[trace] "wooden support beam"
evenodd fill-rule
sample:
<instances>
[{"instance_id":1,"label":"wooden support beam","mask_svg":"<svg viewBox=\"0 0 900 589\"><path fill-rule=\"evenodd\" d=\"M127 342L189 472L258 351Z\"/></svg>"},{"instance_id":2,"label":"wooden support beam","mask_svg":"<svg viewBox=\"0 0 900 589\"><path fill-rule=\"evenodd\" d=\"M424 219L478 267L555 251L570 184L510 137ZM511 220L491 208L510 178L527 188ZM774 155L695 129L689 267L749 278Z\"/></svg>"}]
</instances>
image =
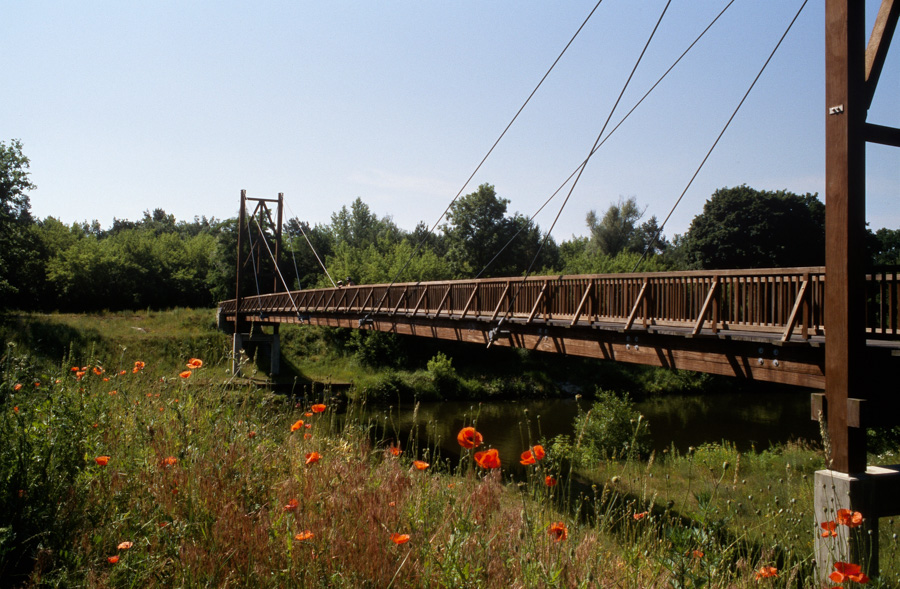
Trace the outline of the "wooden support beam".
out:
<instances>
[{"instance_id":1,"label":"wooden support beam","mask_svg":"<svg viewBox=\"0 0 900 589\"><path fill-rule=\"evenodd\" d=\"M594 287L594 281L595 280L591 279L586 286L585 290L577 307L572 321L570 326L575 326L579 319L585 305Z\"/></svg>"},{"instance_id":2,"label":"wooden support beam","mask_svg":"<svg viewBox=\"0 0 900 589\"><path fill-rule=\"evenodd\" d=\"M461 315L461 318L465 318L469 310L471 305L477 294L480 284L476 284L473 290L466 303Z\"/></svg>"},{"instance_id":3,"label":"wooden support beam","mask_svg":"<svg viewBox=\"0 0 900 589\"><path fill-rule=\"evenodd\" d=\"M695 336L699 334L703 326L707 312L716 294L719 284L719 277L715 276L712 282L704 302L701 308L696 322L692 331L692 335Z\"/></svg>"},{"instance_id":4,"label":"wooden support beam","mask_svg":"<svg viewBox=\"0 0 900 589\"><path fill-rule=\"evenodd\" d=\"M355 287L354 291L354 295L348 303L346 308L348 309L346 310L351 310L353 307L353 305L358 298L361 291L361 289Z\"/></svg>"},{"instance_id":5,"label":"wooden support beam","mask_svg":"<svg viewBox=\"0 0 900 589\"><path fill-rule=\"evenodd\" d=\"M391 316L395 316L397 313L399 308L406 298L408 292L409 286L407 285L398 300L398 302L391 314Z\"/></svg>"},{"instance_id":6,"label":"wooden support beam","mask_svg":"<svg viewBox=\"0 0 900 589\"><path fill-rule=\"evenodd\" d=\"M798 315L805 306L806 296L809 283L808 274L803 279L795 301L789 317L787 323L784 333L781 339L782 342L789 341L792 335L794 327L795 327ZM808 339L804 331L804 339Z\"/></svg>"},{"instance_id":7,"label":"wooden support beam","mask_svg":"<svg viewBox=\"0 0 900 589\"><path fill-rule=\"evenodd\" d=\"M825 0L826 44L826 102L824 106L826 141L826 261L825 308L827 343L825 350L826 393L828 400L828 428L833 450L833 470L846 473L864 472L866 468L866 441L864 428L849 428L846 399L859 397L866 381L865 345L865 147L864 128L867 110L865 84L865 3L858 0Z\"/></svg>"},{"instance_id":8,"label":"wooden support beam","mask_svg":"<svg viewBox=\"0 0 900 589\"><path fill-rule=\"evenodd\" d=\"M427 294L427 287L424 287L422 293L418 299L413 311L412 316L415 316L420 308L422 303L425 299ZM405 292L404 295L405 297Z\"/></svg>"},{"instance_id":9,"label":"wooden support beam","mask_svg":"<svg viewBox=\"0 0 900 589\"><path fill-rule=\"evenodd\" d=\"M367 306L371 300L373 296L374 292L374 287L370 288L369 292L366 298L360 308L360 311L364 311Z\"/></svg>"},{"instance_id":10,"label":"wooden support beam","mask_svg":"<svg viewBox=\"0 0 900 589\"><path fill-rule=\"evenodd\" d=\"M453 287L452 285L449 285L439 304L435 313L435 317L439 315L442 309L448 298Z\"/></svg>"},{"instance_id":11,"label":"wooden support beam","mask_svg":"<svg viewBox=\"0 0 900 589\"><path fill-rule=\"evenodd\" d=\"M900 0L883 0L878 12L868 44L865 55L865 105L866 109L870 108L887 53L900 15Z\"/></svg>"},{"instance_id":12,"label":"wooden support beam","mask_svg":"<svg viewBox=\"0 0 900 589\"><path fill-rule=\"evenodd\" d=\"M537 312L539 306L546 292L549 284L545 282L538 295L536 299L532 309L526 322L526 324L530 324Z\"/></svg>"},{"instance_id":13,"label":"wooden support beam","mask_svg":"<svg viewBox=\"0 0 900 589\"><path fill-rule=\"evenodd\" d=\"M335 304L335 309L340 309L343 302L347 295L347 291L346 289L342 289L341 297L338 300Z\"/></svg>"},{"instance_id":14,"label":"wooden support beam","mask_svg":"<svg viewBox=\"0 0 900 589\"><path fill-rule=\"evenodd\" d=\"M864 127L865 140L872 143L876 143L888 146L896 147L900 147L900 129L870 123L866 123Z\"/></svg>"},{"instance_id":15,"label":"wooden support beam","mask_svg":"<svg viewBox=\"0 0 900 589\"><path fill-rule=\"evenodd\" d=\"M508 294L510 287L511 282L507 282L505 287L502 293L499 301L491 317L490 321L493 322L498 316L503 303Z\"/></svg>"},{"instance_id":16,"label":"wooden support beam","mask_svg":"<svg viewBox=\"0 0 900 589\"><path fill-rule=\"evenodd\" d=\"M631 329L636 318L637 312L639 307L643 301L646 293L649 282L649 278L645 277L638 295L633 305L625 325L624 330L627 331Z\"/></svg>"}]
</instances>

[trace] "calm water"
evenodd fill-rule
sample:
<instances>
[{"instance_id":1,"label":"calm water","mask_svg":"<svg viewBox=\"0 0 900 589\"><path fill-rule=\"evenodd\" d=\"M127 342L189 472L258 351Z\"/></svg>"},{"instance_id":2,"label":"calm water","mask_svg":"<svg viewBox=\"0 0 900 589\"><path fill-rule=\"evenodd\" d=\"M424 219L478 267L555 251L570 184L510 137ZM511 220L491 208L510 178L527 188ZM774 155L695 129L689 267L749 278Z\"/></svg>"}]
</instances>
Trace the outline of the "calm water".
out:
<instances>
[{"instance_id":1,"label":"calm water","mask_svg":"<svg viewBox=\"0 0 900 589\"><path fill-rule=\"evenodd\" d=\"M780 392L661 397L636 404L637 408L649 421L654 446L658 451L673 445L682 452L691 446L728 440L744 451L754 446L760 450L774 444L798 438L818 441L818 424L809 419L809 392ZM405 445L411 434L419 437L420 447L437 446L444 457L455 458L461 452L456 440L457 431L477 419L477 428L484 436L486 443L498 449L504 464L517 464L522 451L541 438L549 438L560 434L573 435L572 423L580 405L586 412L590 407L590 402L567 399L488 402L458 402L421 403L416 417L412 405L374 411L370 415L380 422L386 436L397 438Z\"/></svg>"}]
</instances>

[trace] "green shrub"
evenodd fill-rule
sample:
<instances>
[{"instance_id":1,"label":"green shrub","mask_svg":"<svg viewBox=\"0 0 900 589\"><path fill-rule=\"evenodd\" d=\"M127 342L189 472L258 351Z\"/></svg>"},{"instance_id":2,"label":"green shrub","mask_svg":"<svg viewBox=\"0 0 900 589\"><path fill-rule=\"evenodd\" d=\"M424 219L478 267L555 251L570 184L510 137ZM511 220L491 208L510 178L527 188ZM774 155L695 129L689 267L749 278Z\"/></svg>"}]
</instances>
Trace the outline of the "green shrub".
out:
<instances>
[{"instance_id":1,"label":"green shrub","mask_svg":"<svg viewBox=\"0 0 900 589\"><path fill-rule=\"evenodd\" d=\"M649 453L651 446L649 423L634 407L633 403L627 394L620 397L613 392L597 389L597 398L588 412L579 412L574 421L575 436L573 454L576 463L586 465L608 457L645 455Z\"/></svg>"},{"instance_id":2,"label":"green shrub","mask_svg":"<svg viewBox=\"0 0 900 589\"><path fill-rule=\"evenodd\" d=\"M452 359L448 357L442 352L439 352L427 362L427 370L436 389L439 394L447 396L453 396L459 391L460 383L459 378L455 369L452 365Z\"/></svg>"},{"instance_id":3,"label":"green shrub","mask_svg":"<svg viewBox=\"0 0 900 589\"><path fill-rule=\"evenodd\" d=\"M352 330L348 347L354 350L354 356L362 366L399 368L405 364L405 354L399 338L394 334L377 331Z\"/></svg>"}]
</instances>

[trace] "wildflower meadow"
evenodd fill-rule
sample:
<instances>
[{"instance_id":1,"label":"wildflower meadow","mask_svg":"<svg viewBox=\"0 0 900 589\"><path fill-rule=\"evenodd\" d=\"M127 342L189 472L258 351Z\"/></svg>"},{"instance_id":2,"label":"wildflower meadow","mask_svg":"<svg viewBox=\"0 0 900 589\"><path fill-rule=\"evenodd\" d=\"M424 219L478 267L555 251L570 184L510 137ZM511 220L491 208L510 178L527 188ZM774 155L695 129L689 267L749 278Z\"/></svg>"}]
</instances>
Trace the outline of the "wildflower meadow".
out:
<instances>
[{"instance_id":1,"label":"wildflower meadow","mask_svg":"<svg viewBox=\"0 0 900 589\"><path fill-rule=\"evenodd\" d=\"M72 349L60 365L42 368L10 344L3 355L0 412L0 586L13 587L737 587L895 586L898 559L893 521L882 521L882 578L872 578L855 563L839 560L830 578L816 580L812 543L815 535L855 529L866 515L841 511L831 522L815 522L812 513L812 472L823 465L822 451L800 445L759 453L741 453L726 444L648 455L605 455L584 467L573 458L578 431L566 449L551 440L524 440L515 477L479 426L477 402L455 441L460 454L442 455L439 441L426 435L402 434L363 416L363 401L305 389L277 395L258 378L231 376L225 352L188 348L154 358L122 347L112 358Z\"/></svg>"}]
</instances>

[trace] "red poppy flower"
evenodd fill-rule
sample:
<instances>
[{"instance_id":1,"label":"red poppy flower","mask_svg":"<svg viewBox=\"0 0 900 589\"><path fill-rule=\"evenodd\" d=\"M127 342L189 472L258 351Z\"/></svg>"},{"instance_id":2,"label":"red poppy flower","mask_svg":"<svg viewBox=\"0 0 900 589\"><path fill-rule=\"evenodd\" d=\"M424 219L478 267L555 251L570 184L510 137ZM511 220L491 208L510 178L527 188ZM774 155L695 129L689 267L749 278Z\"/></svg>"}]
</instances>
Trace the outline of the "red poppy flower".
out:
<instances>
[{"instance_id":1,"label":"red poppy flower","mask_svg":"<svg viewBox=\"0 0 900 589\"><path fill-rule=\"evenodd\" d=\"M23 384L19 383L16 383L13 388L15 392L17 392L23 388Z\"/></svg>"},{"instance_id":2,"label":"red poppy flower","mask_svg":"<svg viewBox=\"0 0 900 589\"><path fill-rule=\"evenodd\" d=\"M312 405L311 410L314 413L321 413L325 411L326 409L326 405L322 404L316 404Z\"/></svg>"},{"instance_id":3,"label":"red poppy flower","mask_svg":"<svg viewBox=\"0 0 900 589\"><path fill-rule=\"evenodd\" d=\"M312 452L307 454L306 455L306 460L305 464L310 465L315 463L319 461L321 457L318 452Z\"/></svg>"},{"instance_id":4,"label":"red poppy flower","mask_svg":"<svg viewBox=\"0 0 900 589\"><path fill-rule=\"evenodd\" d=\"M176 457L170 456L165 458L161 461L161 465L165 467L167 467L172 466L176 464L178 460Z\"/></svg>"},{"instance_id":5,"label":"red poppy flower","mask_svg":"<svg viewBox=\"0 0 900 589\"><path fill-rule=\"evenodd\" d=\"M119 373L120 377L122 375L124 375L128 372L125 370L120 370Z\"/></svg>"},{"instance_id":6,"label":"red poppy flower","mask_svg":"<svg viewBox=\"0 0 900 589\"><path fill-rule=\"evenodd\" d=\"M556 486L558 483L556 479L553 476L547 475L544 482L546 486L551 487Z\"/></svg>"},{"instance_id":7,"label":"red poppy flower","mask_svg":"<svg viewBox=\"0 0 900 589\"><path fill-rule=\"evenodd\" d=\"M292 511L296 509L298 507L299 503L297 499L293 498L289 500L287 504L283 506L283 511Z\"/></svg>"},{"instance_id":8,"label":"red poppy flower","mask_svg":"<svg viewBox=\"0 0 900 589\"><path fill-rule=\"evenodd\" d=\"M392 533L390 537L391 541L396 544L399 545L407 543L410 539L410 535L406 534Z\"/></svg>"},{"instance_id":9,"label":"red poppy flower","mask_svg":"<svg viewBox=\"0 0 900 589\"><path fill-rule=\"evenodd\" d=\"M108 562L111 564L116 564L119 560L119 556L117 555L113 555L115 556L111 556L107 557Z\"/></svg>"},{"instance_id":10,"label":"red poppy flower","mask_svg":"<svg viewBox=\"0 0 900 589\"><path fill-rule=\"evenodd\" d=\"M312 417L314 414L311 412L306 412L305 411L304 416L308 417Z\"/></svg>"},{"instance_id":11,"label":"red poppy flower","mask_svg":"<svg viewBox=\"0 0 900 589\"><path fill-rule=\"evenodd\" d=\"M487 469L500 468L501 465L498 452L496 449L491 449L486 451L476 452L474 458L475 462L480 466Z\"/></svg>"},{"instance_id":12,"label":"red poppy flower","mask_svg":"<svg viewBox=\"0 0 900 589\"><path fill-rule=\"evenodd\" d=\"M847 580L862 584L868 583L870 579L861 571L861 565L842 562L835 562L834 567L836 570L829 575L829 579L837 583L842 583Z\"/></svg>"},{"instance_id":13,"label":"red poppy flower","mask_svg":"<svg viewBox=\"0 0 900 589\"><path fill-rule=\"evenodd\" d=\"M862 524L864 518L860 512L847 509L838 509L836 516L836 521L838 524L845 525L852 528L856 528Z\"/></svg>"},{"instance_id":14,"label":"red poppy flower","mask_svg":"<svg viewBox=\"0 0 900 589\"><path fill-rule=\"evenodd\" d=\"M102 466L106 466L110 460L110 456L103 455L95 458L95 461L98 465Z\"/></svg>"},{"instance_id":15,"label":"red poppy flower","mask_svg":"<svg viewBox=\"0 0 900 589\"><path fill-rule=\"evenodd\" d=\"M78 366L74 366L72 367L71 367L70 371L74 372L78 372L80 370Z\"/></svg>"},{"instance_id":16,"label":"red poppy flower","mask_svg":"<svg viewBox=\"0 0 900 589\"><path fill-rule=\"evenodd\" d=\"M699 559L703 558L704 554L701 550L695 549L691 551L691 556L694 558Z\"/></svg>"},{"instance_id":17,"label":"red poppy flower","mask_svg":"<svg viewBox=\"0 0 900 589\"><path fill-rule=\"evenodd\" d=\"M759 580L763 578L770 578L778 576L778 569L772 566L763 566L756 572L755 577L756 580Z\"/></svg>"},{"instance_id":18,"label":"red poppy flower","mask_svg":"<svg viewBox=\"0 0 900 589\"><path fill-rule=\"evenodd\" d=\"M19 413L19 409L18 406L14 406L13 408L13 412L15 413Z\"/></svg>"},{"instance_id":19,"label":"red poppy flower","mask_svg":"<svg viewBox=\"0 0 900 589\"><path fill-rule=\"evenodd\" d=\"M645 511L646 512L636 513L633 516L634 520L638 521L641 520L648 515L649 512Z\"/></svg>"},{"instance_id":20,"label":"red poppy flower","mask_svg":"<svg viewBox=\"0 0 900 589\"><path fill-rule=\"evenodd\" d=\"M299 533L294 536L295 540L301 541L305 541L313 538L314 534L308 530Z\"/></svg>"},{"instance_id":21,"label":"red poppy flower","mask_svg":"<svg viewBox=\"0 0 900 589\"><path fill-rule=\"evenodd\" d=\"M291 432L299 430L304 424L303 420L299 420L292 424L291 428Z\"/></svg>"},{"instance_id":22,"label":"red poppy flower","mask_svg":"<svg viewBox=\"0 0 900 589\"><path fill-rule=\"evenodd\" d=\"M203 362L201 359L195 358L191 358L186 365L187 368L191 369L195 369L200 368L203 366Z\"/></svg>"},{"instance_id":23,"label":"red poppy flower","mask_svg":"<svg viewBox=\"0 0 900 589\"><path fill-rule=\"evenodd\" d=\"M472 449L479 446L483 443L483 438L481 434L475 430L475 427L463 427L458 434L457 439L460 446L467 449Z\"/></svg>"},{"instance_id":24,"label":"red poppy flower","mask_svg":"<svg viewBox=\"0 0 900 589\"><path fill-rule=\"evenodd\" d=\"M102 374L103 374L104 370L103 368L98 366L93 368L93 373L98 376Z\"/></svg>"},{"instance_id":25,"label":"red poppy flower","mask_svg":"<svg viewBox=\"0 0 900 589\"><path fill-rule=\"evenodd\" d=\"M133 542L129 541L123 541L117 546L118 550L126 550L130 549L133 545Z\"/></svg>"},{"instance_id":26,"label":"red poppy flower","mask_svg":"<svg viewBox=\"0 0 900 589\"><path fill-rule=\"evenodd\" d=\"M187 370L180 373L179 372L179 376L184 379L190 378L192 374L191 370Z\"/></svg>"},{"instance_id":27,"label":"red poppy flower","mask_svg":"<svg viewBox=\"0 0 900 589\"><path fill-rule=\"evenodd\" d=\"M76 378L77 380L81 380L86 374L86 371L76 371Z\"/></svg>"},{"instance_id":28,"label":"red poppy flower","mask_svg":"<svg viewBox=\"0 0 900 589\"><path fill-rule=\"evenodd\" d=\"M402 452L402 451L399 446L393 445L388 448L389 453L394 456L399 456Z\"/></svg>"},{"instance_id":29,"label":"red poppy flower","mask_svg":"<svg viewBox=\"0 0 900 589\"><path fill-rule=\"evenodd\" d=\"M258 434L254 431L250 431L248 434L248 438L253 438Z\"/></svg>"},{"instance_id":30,"label":"red poppy flower","mask_svg":"<svg viewBox=\"0 0 900 589\"><path fill-rule=\"evenodd\" d=\"M304 433L304 438L305 440L310 439L313 437L311 433Z\"/></svg>"},{"instance_id":31,"label":"red poppy flower","mask_svg":"<svg viewBox=\"0 0 900 589\"><path fill-rule=\"evenodd\" d=\"M419 470L423 470L427 469L430 465L429 463L423 461L417 460L416 459L413 463L414 467Z\"/></svg>"},{"instance_id":32,"label":"red poppy flower","mask_svg":"<svg viewBox=\"0 0 900 589\"><path fill-rule=\"evenodd\" d=\"M541 445L535 445L529 450L522 453L520 462L524 465L536 464L534 463L541 460L545 457L545 451Z\"/></svg>"},{"instance_id":33,"label":"red poppy flower","mask_svg":"<svg viewBox=\"0 0 900 589\"><path fill-rule=\"evenodd\" d=\"M548 532L557 542L564 540L566 540L568 536L568 532L567 528L563 522L555 522L549 527Z\"/></svg>"},{"instance_id":34,"label":"red poppy flower","mask_svg":"<svg viewBox=\"0 0 900 589\"><path fill-rule=\"evenodd\" d=\"M144 368L146 364L142 361L136 361L134 364L134 369L136 370L140 370Z\"/></svg>"},{"instance_id":35,"label":"red poppy flower","mask_svg":"<svg viewBox=\"0 0 900 589\"><path fill-rule=\"evenodd\" d=\"M824 530L821 534L822 537L837 536L837 532L836 529L838 524L834 521L826 521L819 525Z\"/></svg>"}]
</instances>

